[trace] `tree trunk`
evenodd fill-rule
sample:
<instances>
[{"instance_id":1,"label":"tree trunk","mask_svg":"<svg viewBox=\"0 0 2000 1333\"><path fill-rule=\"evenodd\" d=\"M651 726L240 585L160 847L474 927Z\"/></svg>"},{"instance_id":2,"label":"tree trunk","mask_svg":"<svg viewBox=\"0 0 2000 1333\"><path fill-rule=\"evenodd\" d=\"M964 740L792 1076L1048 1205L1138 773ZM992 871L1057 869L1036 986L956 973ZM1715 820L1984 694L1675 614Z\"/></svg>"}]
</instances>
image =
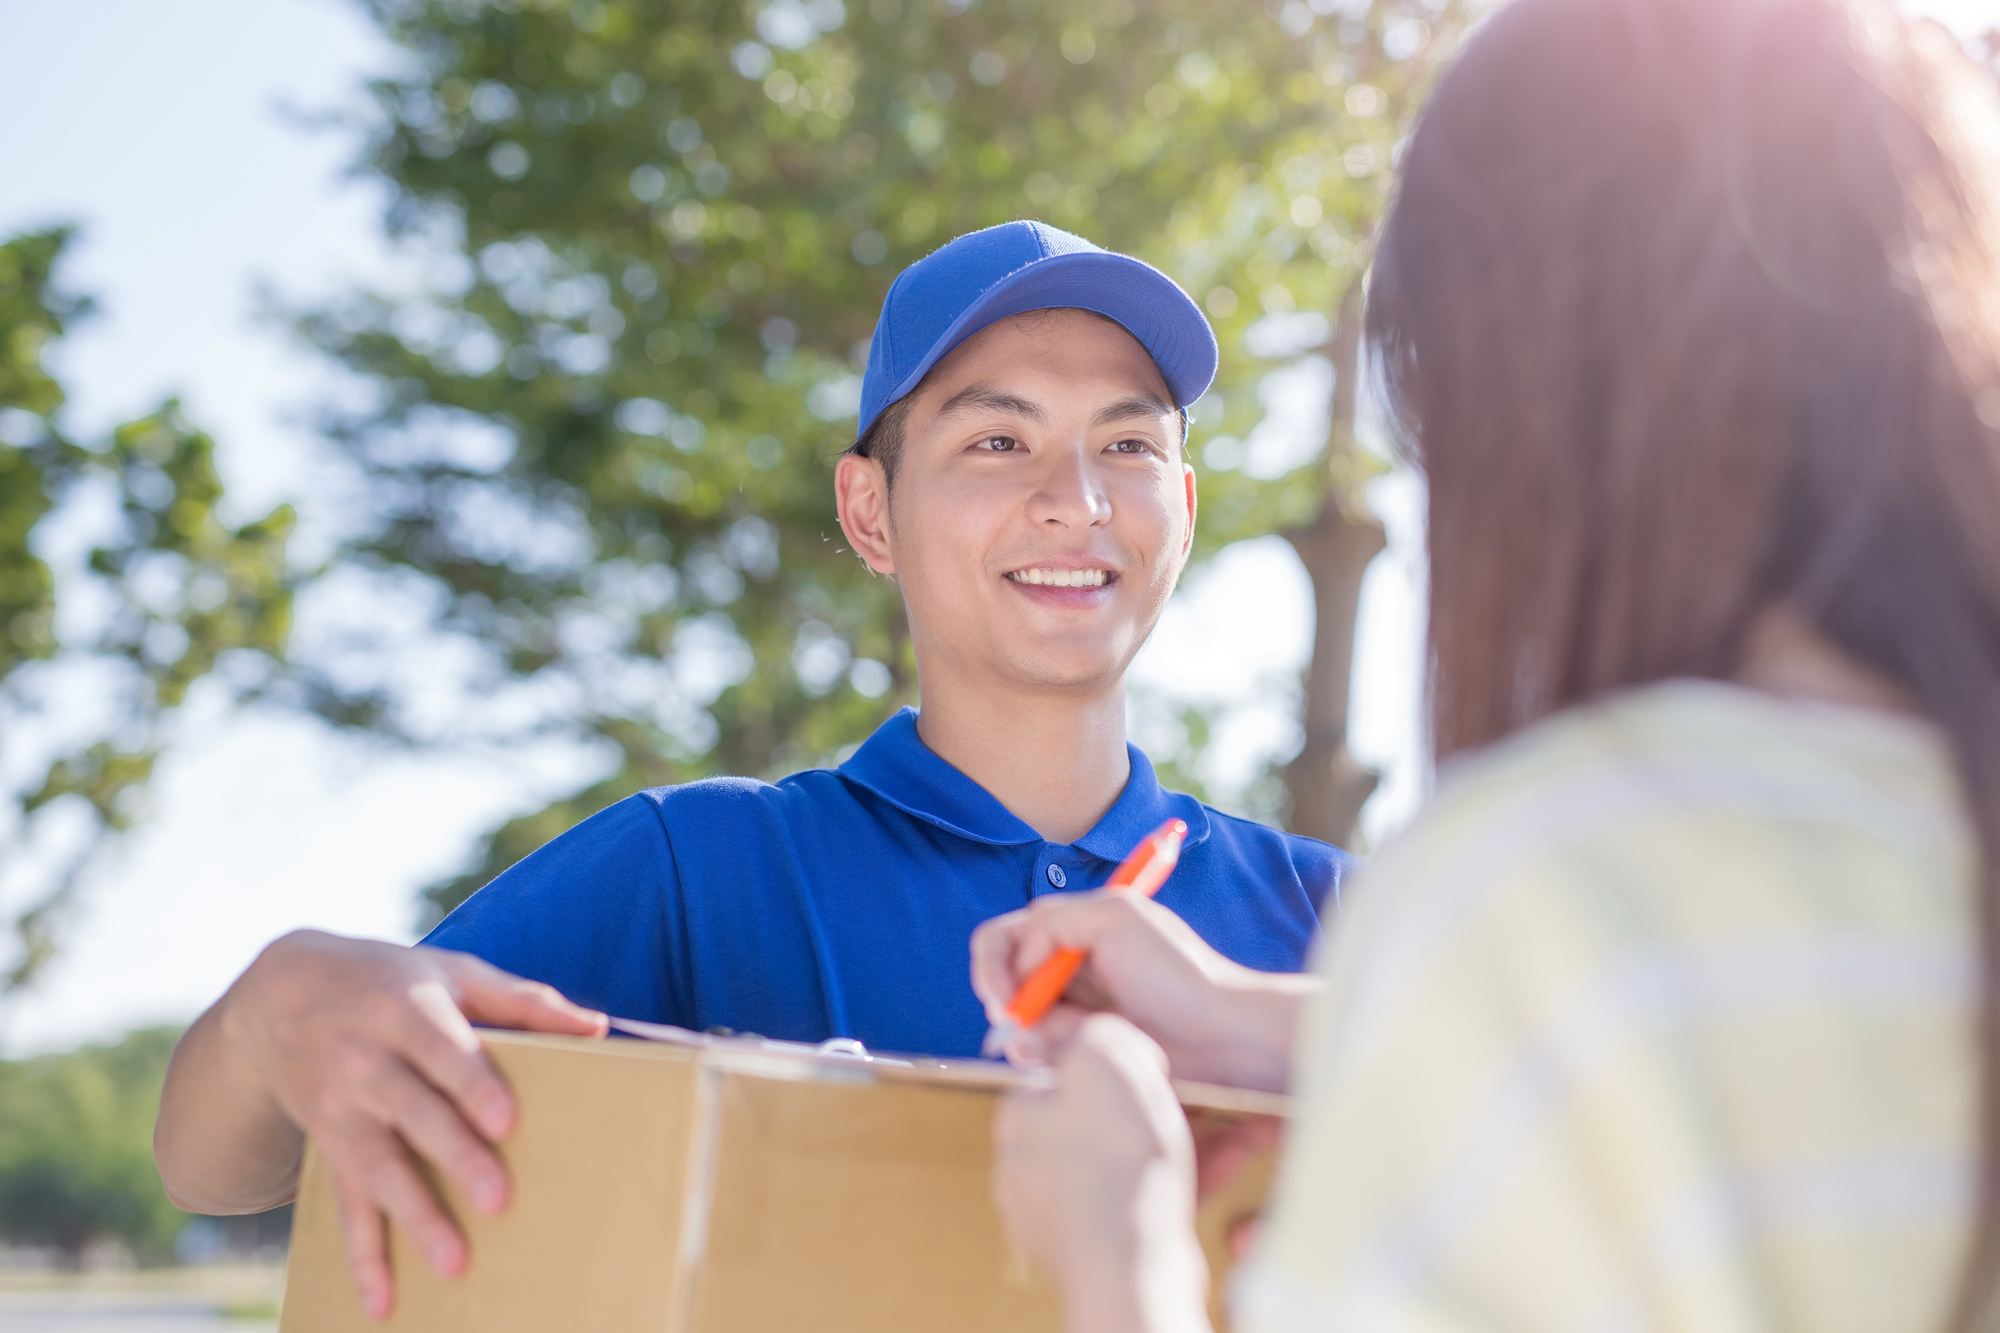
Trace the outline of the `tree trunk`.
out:
<instances>
[{"instance_id":1,"label":"tree trunk","mask_svg":"<svg viewBox=\"0 0 2000 1333\"><path fill-rule=\"evenodd\" d=\"M1359 491L1355 431L1362 324L1361 279L1357 276L1340 303L1328 347L1335 373L1324 499L1314 521L1284 533L1304 564L1313 585L1316 625L1312 659L1305 674L1304 747L1283 772L1291 807L1291 830L1345 847L1352 844L1361 807L1376 788L1380 775L1358 763L1347 749L1350 686L1359 594L1365 571L1387 543L1382 523L1366 508Z\"/></svg>"}]
</instances>

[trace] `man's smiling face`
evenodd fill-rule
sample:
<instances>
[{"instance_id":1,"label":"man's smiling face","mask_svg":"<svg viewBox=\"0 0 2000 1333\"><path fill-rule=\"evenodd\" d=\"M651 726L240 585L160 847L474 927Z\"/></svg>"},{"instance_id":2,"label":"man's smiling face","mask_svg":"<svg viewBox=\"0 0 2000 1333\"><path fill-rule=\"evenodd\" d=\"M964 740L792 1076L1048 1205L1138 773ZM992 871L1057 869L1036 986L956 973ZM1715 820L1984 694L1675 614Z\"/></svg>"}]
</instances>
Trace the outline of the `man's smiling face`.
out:
<instances>
[{"instance_id":1,"label":"man's smiling face","mask_svg":"<svg viewBox=\"0 0 2000 1333\"><path fill-rule=\"evenodd\" d=\"M1115 685L1156 621L1186 562L1195 516L1194 476L1182 457L1181 421L1157 366L1136 338L1112 321L1074 309L1017 315L986 328L938 363L910 403L888 503L886 550L855 542L875 568L898 575L923 670L1040 687L1093 690ZM848 489L843 487L843 522L850 522Z\"/></svg>"}]
</instances>

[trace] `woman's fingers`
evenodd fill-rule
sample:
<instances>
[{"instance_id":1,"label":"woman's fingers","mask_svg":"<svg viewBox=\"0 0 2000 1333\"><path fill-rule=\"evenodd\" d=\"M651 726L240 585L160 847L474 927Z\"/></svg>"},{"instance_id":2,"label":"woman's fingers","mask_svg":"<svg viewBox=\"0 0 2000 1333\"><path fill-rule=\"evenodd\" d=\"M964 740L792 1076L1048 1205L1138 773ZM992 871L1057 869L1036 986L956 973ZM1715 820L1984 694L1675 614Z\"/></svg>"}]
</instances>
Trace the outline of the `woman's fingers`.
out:
<instances>
[{"instance_id":1,"label":"woman's fingers","mask_svg":"<svg viewBox=\"0 0 2000 1333\"><path fill-rule=\"evenodd\" d=\"M1008 1044L1005 1054L1011 1063L1024 1067L1044 1066L1053 1063L1059 1053L1072 1042L1084 1021L1090 1017L1093 1011L1073 1004L1058 1003L1033 1027L1017 1033Z\"/></svg>"},{"instance_id":2,"label":"woman's fingers","mask_svg":"<svg viewBox=\"0 0 2000 1333\"><path fill-rule=\"evenodd\" d=\"M1167 1079L1169 1064L1161 1045L1127 1020L1108 1014L1083 1014L1075 1024L1071 1037L1058 1051L1058 1066L1063 1083L1089 1089L1084 1095L1113 1099L1132 1097L1134 1106L1157 1111L1161 1095L1179 1112Z\"/></svg>"},{"instance_id":3,"label":"woman's fingers","mask_svg":"<svg viewBox=\"0 0 2000 1333\"><path fill-rule=\"evenodd\" d=\"M971 978L975 993L985 1006L989 1021L996 1024L1001 1021L1005 1007L1018 985L1022 973L1015 962L1021 935L1028 925L1030 915L1026 908L987 920L976 928L970 940Z\"/></svg>"},{"instance_id":4,"label":"woman's fingers","mask_svg":"<svg viewBox=\"0 0 2000 1333\"><path fill-rule=\"evenodd\" d=\"M1131 1020L1174 1053L1176 1061L1188 1056L1212 1024L1219 979L1244 970L1219 955L1169 909L1124 891L1048 895L1027 908L990 921L975 932L971 947L973 984L996 1026L1020 979L1059 948L1081 949L1089 957L1063 997L1071 1005L1088 1010L1109 1009ZM1030 1043L1019 1048L1024 1058L1046 1058Z\"/></svg>"},{"instance_id":5,"label":"woman's fingers","mask_svg":"<svg viewBox=\"0 0 2000 1333\"><path fill-rule=\"evenodd\" d=\"M1166 1078L1165 1059L1157 1044L1124 1020L1106 1014L1076 1015L1074 1010L1061 1023L1073 1029L1057 1054L1058 1077L1052 1090L1009 1093L996 1113L993 1194L1013 1243L1047 1269L1074 1302L1080 1289L1121 1268L1146 1267L1145 1253L1180 1257L1192 1247L1193 1157L1186 1124ZM1126 1225L1141 1222L1137 1236Z\"/></svg>"},{"instance_id":6,"label":"woman's fingers","mask_svg":"<svg viewBox=\"0 0 2000 1333\"><path fill-rule=\"evenodd\" d=\"M1041 897L1028 907L989 920L974 931L971 944L973 986L992 1017L996 1019L1024 977L1060 948L1075 948L1090 952L1112 934L1131 928L1134 919L1132 895L1099 891Z\"/></svg>"},{"instance_id":7,"label":"woman's fingers","mask_svg":"<svg viewBox=\"0 0 2000 1333\"><path fill-rule=\"evenodd\" d=\"M1170 1083L1168 1057L1159 1044L1130 1022L1110 1014L1086 1014L1056 1059L1058 1096L1077 1105L1079 1125L1095 1127L1094 1140L1083 1149L1090 1155L1126 1156L1165 1159L1187 1174L1191 1194L1195 1161L1191 1129ZM1110 1133L1107 1126L1130 1125L1131 1129ZM1147 1133L1131 1132L1143 1126Z\"/></svg>"}]
</instances>

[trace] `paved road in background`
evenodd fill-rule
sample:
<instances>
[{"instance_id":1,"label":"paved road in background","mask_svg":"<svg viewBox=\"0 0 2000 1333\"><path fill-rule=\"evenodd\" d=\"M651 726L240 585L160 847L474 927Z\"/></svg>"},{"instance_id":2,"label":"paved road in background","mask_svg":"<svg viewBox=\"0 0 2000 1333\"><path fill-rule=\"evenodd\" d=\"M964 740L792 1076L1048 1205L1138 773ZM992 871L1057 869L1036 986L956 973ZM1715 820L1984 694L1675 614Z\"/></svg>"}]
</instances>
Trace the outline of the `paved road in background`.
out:
<instances>
[{"instance_id":1,"label":"paved road in background","mask_svg":"<svg viewBox=\"0 0 2000 1333\"><path fill-rule=\"evenodd\" d=\"M225 1318L213 1300L193 1297L54 1293L11 1293L0 1295L0 1333L275 1333L275 1320Z\"/></svg>"}]
</instances>

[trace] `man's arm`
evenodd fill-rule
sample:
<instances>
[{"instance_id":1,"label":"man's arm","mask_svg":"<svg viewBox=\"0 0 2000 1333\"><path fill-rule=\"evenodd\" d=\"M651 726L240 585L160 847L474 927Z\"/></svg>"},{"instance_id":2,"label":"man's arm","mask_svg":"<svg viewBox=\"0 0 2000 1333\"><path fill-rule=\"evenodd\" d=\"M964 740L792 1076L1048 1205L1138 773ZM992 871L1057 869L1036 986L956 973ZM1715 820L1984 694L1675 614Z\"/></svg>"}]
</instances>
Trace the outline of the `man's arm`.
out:
<instances>
[{"instance_id":1,"label":"man's arm","mask_svg":"<svg viewBox=\"0 0 2000 1333\"><path fill-rule=\"evenodd\" d=\"M596 1037L605 1031L605 1016L573 1005L550 987L511 976L468 955L300 931L274 942L184 1036L170 1064L155 1133L155 1158L169 1197L182 1208L213 1213L252 1212L279 1205L295 1195L305 1135L313 1136L326 1156L340 1205L351 1265L368 1313L383 1318L393 1303L384 1232L384 1215L406 1230L439 1273L453 1276L465 1265L464 1243L414 1166L413 1150L456 1184L482 1213L505 1207L509 1182L490 1144L511 1130L516 1110L507 1088L481 1050L472 1023Z\"/></svg>"}]
</instances>

